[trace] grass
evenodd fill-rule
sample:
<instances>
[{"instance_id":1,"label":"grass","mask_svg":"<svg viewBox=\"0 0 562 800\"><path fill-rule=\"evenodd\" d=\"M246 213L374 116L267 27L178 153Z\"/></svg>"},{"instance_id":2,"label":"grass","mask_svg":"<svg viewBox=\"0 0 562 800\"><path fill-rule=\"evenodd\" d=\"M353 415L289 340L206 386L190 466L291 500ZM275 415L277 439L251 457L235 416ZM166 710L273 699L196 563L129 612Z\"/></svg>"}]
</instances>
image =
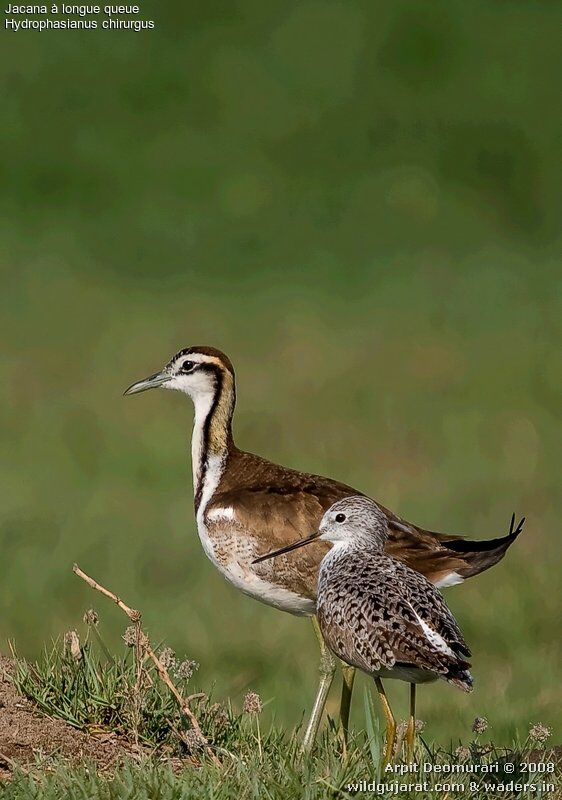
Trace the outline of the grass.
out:
<instances>
[{"instance_id":1,"label":"grass","mask_svg":"<svg viewBox=\"0 0 562 800\"><path fill-rule=\"evenodd\" d=\"M118 658L107 658L108 651L103 647L104 657L100 661L90 641L86 640L80 649L81 657L77 662L67 646L57 643L43 655L39 662L31 664L24 660L17 660L13 680L19 692L33 701L42 712L81 730L114 732L135 743L152 748L165 747L167 751L179 755L183 733L188 727L172 695L159 680L154 666L144 658L139 659L134 647ZM190 702L205 731L216 746L226 746L235 723L235 718L230 708L214 702L208 694L197 692ZM193 694L189 688L192 673L197 665L188 660L179 663L169 648L162 648L159 654L179 690L186 697Z\"/></svg>"},{"instance_id":2,"label":"grass","mask_svg":"<svg viewBox=\"0 0 562 800\"><path fill-rule=\"evenodd\" d=\"M60 759L37 756L37 763L15 768L12 780L0 787L0 796L5 800L75 798L175 800L181 798L212 798L216 800L251 800L297 798L345 798L372 792L378 796L403 798L422 793L427 800L444 800L452 795L475 800L505 795L504 785L512 781L536 785L517 793L522 798L554 797L554 792L562 789L560 766L554 767L555 756L532 737L499 748L487 741L483 723L461 741L445 747L435 744L423 733L418 736L416 755L417 772L408 772L402 760L402 730L392 770L381 770L380 759L384 739L371 691L364 690L366 730L352 732L345 758L334 722L329 719L311 756L300 753L300 730L288 731L276 724L263 723L259 698L247 699L241 712L235 713L231 704L217 704L208 693L193 692L192 662L186 668L167 647L158 649L183 696L193 693L192 705L205 735L221 762L221 767L212 764L192 737L175 701L159 681L153 668L131 647L116 656L110 654L96 625L90 625L84 643L71 651L68 641L55 643L35 665L19 659L12 678L19 692L34 702L41 711L95 736L113 733L134 748L132 754L125 753L121 763L107 771L87 762L69 767ZM533 762L536 771L530 775L519 768L520 762ZM460 764L465 771L448 773L448 766ZM546 783L550 791L535 788ZM453 781L457 788L444 786Z\"/></svg>"},{"instance_id":3,"label":"grass","mask_svg":"<svg viewBox=\"0 0 562 800\"><path fill-rule=\"evenodd\" d=\"M326 798L350 798L356 796L372 796L406 798L423 794L424 800L446 800L453 796L475 800L507 796L501 784L515 780L529 784L553 786L553 789L529 788L517 793L519 798L555 798L561 786L559 776L549 774L531 778L515 771L484 777L470 773L463 775L433 772L423 773L418 782L427 781L423 789L417 788L418 778L410 776L390 775L382 780L370 761L368 748L357 744L346 764L342 764L329 739L324 737L314 758L302 759L296 754L296 743L277 732L271 731L263 737L261 758L257 754L255 738L248 736L240 742L237 754L226 758L223 770L206 765L198 769L186 769L178 773L153 761L126 764L109 776L103 776L87 765L71 770L60 766L45 775L31 769L31 774L17 773L0 794L6 800L25 798L67 798L71 800L95 797L101 800L132 798L140 800L175 800L181 798L214 798L218 800L261 800L265 797L271 800ZM476 755L475 764L495 763L498 758L514 764L525 758L525 753L520 750L503 749L499 751L487 750L486 759ZM458 763L452 753L430 750L423 763L432 765L432 769ZM413 785L410 791L394 787L395 783ZM443 785L455 782L456 788L452 792ZM372 785L369 789L363 788L362 781ZM508 789L508 797L514 793Z\"/></svg>"},{"instance_id":4,"label":"grass","mask_svg":"<svg viewBox=\"0 0 562 800\"><path fill-rule=\"evenodd\" d=\"M428 773L418 779L428 783L423 789L415 788L418 780L409 776L391 776L378 781L371 765L362 748L354 751L347 765L337 764L332 756L329 742L322 744L318 755L307 764L292 756L290 742L271 734L261 760L255 756L255 742L248 741L242 751L242 757L233 759L221 771L207 767L175 773L170 768L151 763L125 765L109 778L101 776L86 766L73 771L61 769L40 777L20 774L4 790L3 797L7 800L18 798L66 798L70 800L94 797L103 800L133 798L140 800L177 800L185 798L215 798L219 800L283 800L296 797L301 800L346 798L368 796L407 798L423 796L424 800L444 800L455 797L477 800L506 796L497 775L486 779L470 774L464 776ZM554 790L528 789L516 793L521 799L554 798L560 786L559 777L543 776L525 783L554 785ZM430 753L433 767L456 763L447 753ZM520 751L502 752L500 756L517 760L523 756ZM412 784L412 791L406 791L398 787L404 784ZM506 783L515 779L511 773L505 776ZM362 788L361 780L371 785L369 789ZM456 785L452 791L445 786L452 783ZM522 776L516 774L515 778L522 781ZM460 788L459 784L466 785L466 790Z\"/></svg>"}]
</instances>

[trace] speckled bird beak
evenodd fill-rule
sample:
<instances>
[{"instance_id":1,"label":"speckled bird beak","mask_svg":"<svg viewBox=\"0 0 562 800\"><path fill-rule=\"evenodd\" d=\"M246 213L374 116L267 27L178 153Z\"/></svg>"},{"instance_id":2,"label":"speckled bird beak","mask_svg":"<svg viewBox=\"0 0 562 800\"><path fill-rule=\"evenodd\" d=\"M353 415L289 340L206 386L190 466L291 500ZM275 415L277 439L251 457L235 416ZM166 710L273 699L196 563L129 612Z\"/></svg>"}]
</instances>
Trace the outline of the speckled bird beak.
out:
<instances>
[{"instance_id":1,"label":"speckled bird beak","mask_svg":"<svg viewBox=\"0 0 562 800\"><path fill-rule=\"evenodd\" d=\"M266 554L255 559L252 563L255 564L268 560L277 556L297 549L316 540L320 537L320 532L318 531L307 537L284 547Z\"/></svg>"}]
</instances>

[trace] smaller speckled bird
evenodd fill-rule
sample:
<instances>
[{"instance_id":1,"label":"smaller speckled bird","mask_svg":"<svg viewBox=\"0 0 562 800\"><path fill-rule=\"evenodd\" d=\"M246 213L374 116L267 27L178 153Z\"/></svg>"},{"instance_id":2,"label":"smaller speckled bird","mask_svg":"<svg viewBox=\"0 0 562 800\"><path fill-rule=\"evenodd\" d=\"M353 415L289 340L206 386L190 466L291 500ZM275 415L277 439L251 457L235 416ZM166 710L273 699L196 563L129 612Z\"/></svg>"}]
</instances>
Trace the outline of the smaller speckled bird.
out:
<instances>
[{"instance_id":1,"label":"smaller speckled bird","mask_svg":"<svg viewBox=\"0 0 562 800\"><path fill-rule=\"evenodd\" d=\"M330 648L340 659L374 677L387 721L385 764L391 760L395 748L396 724L380 678L398 679L411 683L410 714L406 736L408 758L413 759L415 732L415 685L440 678L468 692L473 688L467 659L471 654L456 621L435 586L421 574L383 552L388 534L388 520L378 504L363 496L351 496L335 503L324 513L318 533L256 559L262 561L321 539L333 544L321 562L318 585L317 616L322 635Z\"/></svg>"}]
</instances>

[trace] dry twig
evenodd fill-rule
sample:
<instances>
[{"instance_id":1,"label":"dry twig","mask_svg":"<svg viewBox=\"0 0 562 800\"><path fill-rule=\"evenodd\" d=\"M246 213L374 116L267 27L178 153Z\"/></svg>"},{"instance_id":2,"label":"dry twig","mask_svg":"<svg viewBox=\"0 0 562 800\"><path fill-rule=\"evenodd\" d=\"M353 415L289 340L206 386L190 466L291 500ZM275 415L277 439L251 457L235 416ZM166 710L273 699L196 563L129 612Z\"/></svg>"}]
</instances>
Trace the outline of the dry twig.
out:
<instances>
[{"instance_id":1,"label":"dry twig","mask_svg":"<svg viewBox=\"0 0 562 800\"><path fill-rule=\"evenodd\" d=\"M28 775L30 774L30 770L26 768L2 752L0 750L0 761L6 764L13 772L19 769L23 774Z\"/></svg>"},{"instance_id":2,"label":"dry twig","mask_svg":"<svg viewBox=\"0 0 562 800\"><path fill-rule=\"evenodd\" d=\"M153 662L160 677L174 696L182 712L188 719L195 733L200 740L202 748L206 749L211 759L217 766L221 766L221 762L211 748L206 738L202 732L197 719L186 701L182 696L172 681L168 672L153 650L147 636L143 633L142 642L143 648L148 656ZM88 585L116 603L132 622L140 624L141 612L128 606L115 594L100 584L81 570L78 565L74 564L73 571L76 575L85 581Z\"/></svg>"}]
</instances>

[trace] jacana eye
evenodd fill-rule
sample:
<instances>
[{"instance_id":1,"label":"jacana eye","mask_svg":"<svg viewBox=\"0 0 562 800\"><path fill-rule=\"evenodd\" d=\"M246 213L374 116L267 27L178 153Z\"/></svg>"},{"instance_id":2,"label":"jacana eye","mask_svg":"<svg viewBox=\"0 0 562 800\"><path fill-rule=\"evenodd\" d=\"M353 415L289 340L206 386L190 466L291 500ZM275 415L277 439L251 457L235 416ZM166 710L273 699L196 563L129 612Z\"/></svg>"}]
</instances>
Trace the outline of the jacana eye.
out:
<instances>
[{"instance_id":1,"label":"jacana eye","mask_svg":"<svg viewBox=\"0 0 562 800\"><path fill-rule=\"evenodd\" d=\"M190 371L195 365L195 362L188 360L187 360L183 362L181 369L186 372Z\"/></svg>"},{"instance_id":2,"label":"jacana eye","mask_svg":"<svg viewBox=\"0 0 562 800\"><path fill-rule=\"evenodd\" d=\"M343 523L346 519L346 515L342 513L338 513L335 517L335 521L339 523Z\"/></svg>"}]
</instances>

